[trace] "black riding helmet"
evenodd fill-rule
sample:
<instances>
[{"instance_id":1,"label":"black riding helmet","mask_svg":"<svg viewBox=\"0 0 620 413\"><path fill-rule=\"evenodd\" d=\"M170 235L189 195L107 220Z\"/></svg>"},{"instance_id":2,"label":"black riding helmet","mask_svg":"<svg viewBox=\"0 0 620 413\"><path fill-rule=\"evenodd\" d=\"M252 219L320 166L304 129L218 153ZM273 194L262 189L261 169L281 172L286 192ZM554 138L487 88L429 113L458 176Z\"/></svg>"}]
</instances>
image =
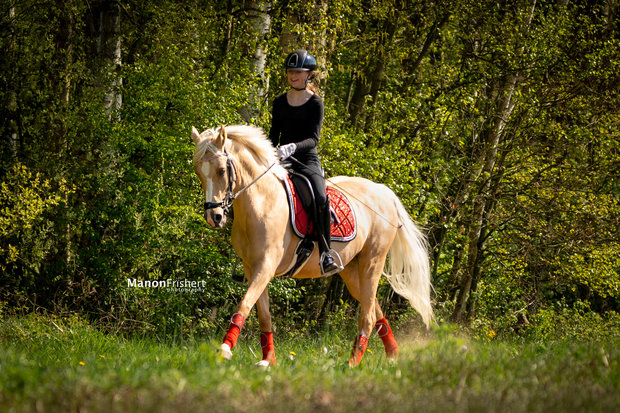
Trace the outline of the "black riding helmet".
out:
<instances>
[{"instance_id":1,"label":"black riding helmet","mask_svg":"<svg viewBox=\"0 0 620 413\"><path fill-rule=\"evenodd\" d=\"M312 71L316 70L317 66L317 62L315 58L304 49L297 49L287 55L284 64L285 69L299 70L306 71Z\"/></svg>"}]
</instances>

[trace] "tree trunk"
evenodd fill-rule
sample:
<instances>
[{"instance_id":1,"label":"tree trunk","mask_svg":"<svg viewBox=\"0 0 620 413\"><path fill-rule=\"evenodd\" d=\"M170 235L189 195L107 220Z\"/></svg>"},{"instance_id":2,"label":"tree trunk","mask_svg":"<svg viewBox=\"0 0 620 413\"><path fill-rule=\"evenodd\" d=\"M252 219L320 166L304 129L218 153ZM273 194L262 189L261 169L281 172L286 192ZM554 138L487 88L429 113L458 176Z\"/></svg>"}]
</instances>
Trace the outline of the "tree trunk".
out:
<instances>
[{"instance_id":1,"label":"tree trunk","mask_svg":"<svg viewBox=\"0 0 620 413\"><path fill-rule=\"evenodd\" d=\"M435 21L426 37L422 47L417 57L413 62L408 68L408 71L411 76L410 86L417 77L417 72L420 65L422 61L428 54L432 45L437 39L443 26L447 23L451 14L449 10L445 12Z\"/></svg>"},{"instance_id":2,"label":"tree trunk","mask_svg":"<svg viewBox=\"0 0 620 413\"><path fill-rule=\"evenodd\" d=\"M358 121L358 119L363 108L364 102L369 90L368 81L364 73L354 73L353 92L348 106L349 114L349 121L351 125L355 125Z\"/></svg>"},{"instance_id":3,"label":"tree trunk","mask_svg":"<svg viewBox=\"0 0 620 413\"><path fill-rule=\"evenodd\" d=\"M371 36L378 36L378 38L374 43L370 52L371 59L364 58L360 58L360 61L368 61L365 65L357 71L355 76L354 91L349 104L349 122L354 125L361 121L361 117L367 98L373 108L376 103L377 98L383 82L385 69L391 54L391 51L394 35L398 26L398 14L395 15L381 20L374 20L369 24L359 23L363 27L380 27L381 31L377 33L367 33ZM373 116L367 116L363 129L368 129L374 121ZM362 49L361 53L368 54L368 50Z\"/></svg>"},{"instance_id":4,"label":"tree trunk","mask_svg":"<svg viewBox=\"0 0 620 413\"><path fill-rule=\"evenodd\" d=\"M58 105L58 111L54 119L49 119L50 124L49 129L51 133L51 141L52 149L55 153L59 153L62 149L66 148L66 131L67 127L66 122L68 106L70 100L71 76L71 68L73 57L73 16L71 12L71 0L60 0L56 2L57 12L59 16L58 23L54 35L54 53L50 61L50 69L48 77L50 84L52 95L50 99L53 103Z\"/></svg>"},{"instance_id":5,"label":"tree trunk","mask_svg":"<svg viewBox=\"0 0 620 413\"><path fill-rule=\"evenodd\" d=\"M462 278L458 295L451 318L456 322L464 322L467 314L473 314L473 305L468 303L480 277L480 264L483 258L483 246L486 238L482 236L485 215L489 213L489 206L492 202L490 189L497 157L499 144L503 137L505 128L515 106L514 95L521 77L520 71L516 71L498 86L497 102L496 109L491 115L488 128L483 131L484 135L481 140L485 145L477 159L470 182L479 182L479 189L474 189L473 206L470 222L468 236L467 264ZM528 30L532 20L537 0L533 0L531 5L526 23L526 30ZM517 49L517 55L522 55L524 51L524 45Z\"/></svg>"},{"instance_id":6,"label":"tree trunk","mask_svg":"<svg viewBox=\"0 0 620 413\"><path fill-rule=\"evenodd\" d=\"M15 162L18 157L18 135L19 113L17 101L17 96L16 87L14 82L9 82L12 86L9 92L9 96L7 108L7 118L3 122L6 126L7 133L6 137L7 147L6 151L11 162ZM14 25L15 13L15 7L10 7L8 12L10 25L9 56L6 57L10 60L14 59L17 51L16 48L15 29Z\"/></svg>"},{"instance_id":7,"label":"tree trunk","mask_svg":"<svg viewBox=\"0 0 620 413\"><path fill-rule=\"evenodd\" d=\"M228 0L226 8L226 20L223 26L224 31L222 40L220 44L220 55L219 57L220 63L218 66L223 62L229 51L232 38L233 24L234 19L233 10L233 4L231 0Z\"/></svg>"},{"instance_id":8,"label":"tree trunk","mask_svg":"<svg viewBox=\"0 0 620 413\"><path fill-rule=\"evenodd\" d=\"M265 73L265 69L267 53L267 35L269 34L271 25L271 16L268 14L271 7L271 1L253 1L249 4L251 10L248 17L251 22L254 32L258 40L257 41L252 60L252 67L254 72L260 79L260 85L257 90L256 94L258 99L262 99L268 91L269 80Z\"/></svg>"},{"instance_id":9,"label":"tree trunk","mask_svg":"<svg viewBox=\"0 0 620 413\"><path fill-rule=\"evenodd\" d=\"M492 176L497 158L498 148L506 125L515 105L513 98L519 75L515 74L501 87L498 99L498 108L492 119L490 128L486 131L482 141L486 143L477 161L478 167L474 168L473 181L481 182L479 190L474 187L473 208L469 226L468 237L467 264L461 282L452 316L452 320L456 322L463 322L467 303L470 297L472 285L480 271L480 262L482 258L481 249L484 242L481 237L484 219L489 201Z\"/></svg>"},{"instance_id":10,"label":"tree trunk","mask_svg":"<svg viewBox=\"0 0 620 413\"><path fill-rule=\"evenodd\" d=\"M122 106L122 94L120 90L122 83L122 78L120 74L120 70L122 64L120 26L120 7L118 2L109 0L99 3L99 18L97 44L97 53L100 58L101 65L103 72L105 86L104 107L110 119L120 120L120 110Z\"/></svg>"},{"instance_id":11,"label":"tree trunk","mask_svg":"<svg viewBox=\"0 0 620 413\"><path fill-rule=\"evenodd\" d=\"M253 96L248 104L239 108L239 112L245 122L251 123L253 118L259 114L258 108L265 98L269 89L269 77L265 71L267 54L267 37L270 32L271 26L271 17L269 13L271 6L271 1L265 1L255 0L248 3L249 10L247 14L247 18L250 24L255 40L251 62L251 69L258 84L253 84L254 90Z\"/></svg>"},{"instance_id":12,"label":"tree trunk","mask_svg":"<svg viewBox=\"0 0 620 413\"><path fill-rule=\"evenodd\" d=\"M328 315L334 311L341 301L345 300L345 295L346 287L344 282L340 276L331 276L327 285L325 293L325 298L321 307L318 318L320 320L324 320L328 319Z\"/></svg>"},{"instance_id":13,"label":"tree trunk","mask_svg":"<svg viewBox=\"0 0 620 413\"><path fill-rule=\"evenodd\" d=\"M300 36L294 32L292 28L299 24L300 22L298 14L291 10L290 9L291 5L288 3L282 6L281 17L282 21L283 21L279 38L279 43L282 51L286 54L300 47Z\"/></svg>"},{"instance_id":14,"label":"tree trunk","mask_svg":"<svg viewBox=\"0 0 620 413\"><path fill-rule=\"evenodd\" d=\"M385 32L382 36L383 41L379 49L379 58L377 59L371 75L369 87L370 107L370 112L366 120L364 129L367 130L371 127L375 120L374 113L374 108L377 102L377 98L383 82L385 69L389 58L391 54L391 47L394 35L397 28L398 22L397 18L388 21L385 26Z\"/></svg>"}]
</instances>

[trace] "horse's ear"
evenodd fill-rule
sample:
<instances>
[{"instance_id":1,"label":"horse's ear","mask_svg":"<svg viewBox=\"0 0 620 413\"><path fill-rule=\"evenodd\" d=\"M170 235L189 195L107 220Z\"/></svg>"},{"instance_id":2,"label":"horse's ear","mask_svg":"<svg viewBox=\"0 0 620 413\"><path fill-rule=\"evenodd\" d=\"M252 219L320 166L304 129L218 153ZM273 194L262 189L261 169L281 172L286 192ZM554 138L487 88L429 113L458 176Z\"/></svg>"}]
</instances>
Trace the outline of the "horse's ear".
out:
<instances>
[{"instance_id":1,"label":"horse's ear","mask_svg":"<svg viewBox=\"0 0 620 413\"><path fill-rule=\"evenodd\" d=\"M219 134L217 138L216 139L215 143L218 148L223 148L225 142L227 137L226 131L223 125L219 127Z\"/></svg>"},{"instance_id":2,"label":"horse's ear","mask_svg":"<svg viewBox=\"0 0 620 413\"><path fill-rule=\"evenodd\" d=\"M193 140L196 145L201 141L200 136L200 134L196 128L192 126L192 131L191 135Z\"/></svg>"}]
</instances>

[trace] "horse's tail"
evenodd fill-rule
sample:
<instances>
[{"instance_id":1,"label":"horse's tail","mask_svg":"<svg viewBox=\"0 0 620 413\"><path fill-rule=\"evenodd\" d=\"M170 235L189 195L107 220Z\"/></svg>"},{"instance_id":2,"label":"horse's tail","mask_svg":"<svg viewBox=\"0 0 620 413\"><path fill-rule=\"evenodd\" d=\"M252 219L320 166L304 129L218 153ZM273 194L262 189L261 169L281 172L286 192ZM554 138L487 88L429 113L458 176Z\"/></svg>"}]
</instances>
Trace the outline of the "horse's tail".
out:
<instances>
[{"instance_id":1,"label":"horse's tail","mask_svg":"<svg viewBox=\"0 0 620 413\"><path fill-rule=\"evenodd\" d=\"M428 329L433 313L430 298L431 285L430 280L430 270L427 241L424 235L417 227L405 209L401 201L396 197L396 205L400 226L389 252L389 257L384 274L388 280L395 292L407 299L415 310L421 315L423 321Z\"/></svg>"}]
</instances>

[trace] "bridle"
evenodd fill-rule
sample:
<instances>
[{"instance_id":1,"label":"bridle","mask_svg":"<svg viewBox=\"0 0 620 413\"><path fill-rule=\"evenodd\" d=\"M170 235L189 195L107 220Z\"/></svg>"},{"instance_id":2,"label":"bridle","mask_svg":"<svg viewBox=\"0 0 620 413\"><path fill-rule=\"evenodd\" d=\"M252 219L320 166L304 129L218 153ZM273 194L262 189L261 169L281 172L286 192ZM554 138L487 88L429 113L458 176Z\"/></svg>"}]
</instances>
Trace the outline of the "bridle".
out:
<instances>
[{"instance_id":1,"label":"bridle","mask_svg":"<svg viewBox=\"0 0 620 413\"><path fill-rule=\"evenodd\" d=\"M226 166L228 182L224 198L221 202L204 202L204 208L205 212L211 209L222 207L226 216L231 208L234 200L239 193L235 194L233 190L237 175L236 168L232 159L225 148L224 150L224 155L218 153L212 155L211 157L204 159L204 161L210 161L219 157L224 156L227 158L226 162Z\"/></svg>"},{"instance_id":2,"label":"bridle","mask_svg":"<svg viewBox=\"0 0 620 413\"><path fill-rule=\"evenodd\" d=\"M215 153L210 157L203 160L205 161L209 161L217 158L221 156L226 156L226 167L228 180L227 187L223 200L219 202L204 202L204 208L205 212L211 209L222 207L224 215L228 215L233 203L236 198L269 172L279 162L277 161L273 163L260 175L248 184L235 193L233 189L237 179L237 170L234 161L224 147L223 154Z\"/></svg>"}]
</instances>

